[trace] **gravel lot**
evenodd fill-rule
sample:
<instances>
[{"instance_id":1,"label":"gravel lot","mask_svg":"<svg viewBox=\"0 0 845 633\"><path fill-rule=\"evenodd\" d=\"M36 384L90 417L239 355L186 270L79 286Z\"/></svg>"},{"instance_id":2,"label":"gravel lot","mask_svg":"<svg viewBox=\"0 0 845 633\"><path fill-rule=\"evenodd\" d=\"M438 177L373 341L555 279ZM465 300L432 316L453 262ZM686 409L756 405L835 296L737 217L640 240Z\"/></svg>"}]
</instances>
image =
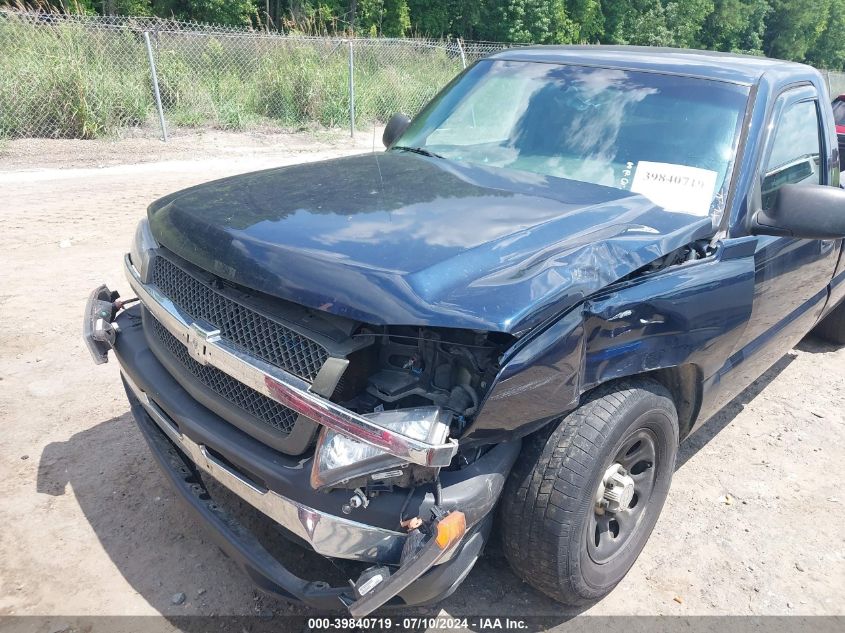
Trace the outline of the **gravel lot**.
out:
<instances>
[{"instance_id":1,"label":"gravel lot","mask_svg":"<svg viewBox=\"0 0 845 633\"><path fill-rule=\"evenodd\" d=\"M175 139L169 146L141 139L112 142L48 141L6 144L0 156L2 278L0 284L0 370L0 615L219 614L277 616L304 611L260 594L208 540L175 500L131 420L115 363L94 367L79 335L86 294L100 282L122 289L121 257L148 202L163 194L211 179L271 166L321 159L369 149L373 139L366 135L353 141L325 134L317 138L306 134L263 136L216 133ZM667 506L643 555L620 586L588 614L845 614L841 590L845 577L845 493L840 472L845 435L845 351L811 338L804 340L684 445ZM464 585L440 607L450 614L536 614L562 622L572 615L514 577L495 542ZM311 558L289 545L282 554L293 566L308 564ZM183 604L173 604L176 593L185 593ZM414 613L438 613L435 607Z\"/></svg>"}]
</instances>

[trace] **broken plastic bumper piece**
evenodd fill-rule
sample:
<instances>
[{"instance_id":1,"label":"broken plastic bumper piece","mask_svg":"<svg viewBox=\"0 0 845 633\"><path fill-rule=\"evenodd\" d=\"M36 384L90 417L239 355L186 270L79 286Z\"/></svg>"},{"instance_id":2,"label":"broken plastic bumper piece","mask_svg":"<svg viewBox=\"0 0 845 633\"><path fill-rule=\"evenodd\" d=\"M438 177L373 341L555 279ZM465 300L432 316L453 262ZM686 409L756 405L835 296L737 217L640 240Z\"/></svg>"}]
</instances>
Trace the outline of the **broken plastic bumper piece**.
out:
<instances>
[{"instance_id":1,"label":"broken plastic bumper piece","mask_svg":"<svg viewBox=\"0 0 845 633\"><path fill-rule=\"evenodd\" d=\"M108 362L108 352L114 344L118 328L112 322L116 314L115 304L118 294L109 290L106 285L101 285L92 291L87 301L83 321L83 338L95 364L102 364Z\"/></svg>"},{"instance_id":2,"label":"broken plastic bumper piece","mask_svg":"<svg viewBox=\"0 0 845 633\"><path fill-rule=\"evenodd\" d=\"M403 560L401 566L391 575L387 566L365 571L354 586L357 599L352 601L345 594L340 597L348 607L352 617L362 617L370 614L404 589L435 565L448 554L458 547L466 532L466 517L461 511L452 511L440 518L436 518L431 524L427 538L416 551Z\"/></svg>"}]
</instances>

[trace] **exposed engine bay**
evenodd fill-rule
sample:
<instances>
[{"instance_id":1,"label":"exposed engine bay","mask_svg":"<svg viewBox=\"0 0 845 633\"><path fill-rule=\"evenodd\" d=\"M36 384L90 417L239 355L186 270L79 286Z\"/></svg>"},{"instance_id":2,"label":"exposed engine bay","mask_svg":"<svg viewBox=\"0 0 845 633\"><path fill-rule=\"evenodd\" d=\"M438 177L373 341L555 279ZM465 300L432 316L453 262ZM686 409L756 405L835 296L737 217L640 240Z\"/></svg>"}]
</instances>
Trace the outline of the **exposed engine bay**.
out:
<instances>
[{"instance_id":1,"label":"exposed engine bay","mask_svg":"<svg viewBox=\"0 0 845 633\"><path fill-rule=\"evenodd\" d=\"M366 382L361 391L341 403L358 413L370 413L389 409L422 406L437 406L451 413L453 433L460 433L469 418L477 412L481 400L499 369L498 359L513 337L474 331L392 327L377 331L364 330L358 335L373 336L373 345L356 353L358 358L350 358L349 374L364 374ZM348 381L362 388L359 378Z\"/></svg>"},{"instance_id":2,"label":"exposed engine bay","mask_svg":"<svg viewBox=\"0 0 845 633\"><path fill-rule=\"evenodd\" d=\"M420 407L439 407L444 413L448 430L442 438L459 438L478 410L500 369L500 361L504 353L516 340L515 336L494 332L436 328L361 326L350 335L353 339L365 337L373 342L358 349L349 356L350 364L332 398L349 409L364 415ZM354 490L356 495L351 499L353 507L366 506L366 498L394 487L409 488L436 481L440 470L412 464L394 463L375 472L371 469L357 476L335 482L327 488L343 488ZM698 240L669 253L619 281L623 281L711 256L714 250L707 240ZM459 468L477 459L477 455L459 455L451 468ZM318 454L327 452L322 444L317 447Z\"/></svg>"},{"instance_id":3,"label":"exposed engine bay","mask_svg":"<svg viewBox=\"0 0 845 633\"><path fill-rule=\"evenodd\" d=\"M369 340L370 344L349 355L350 363L338 384L332 399L356 413L378 415L386 412L435 407L441 410L437 425L442 428L439 438L437 429L433 428L426 439L441 441L459 437L478 410L500 367L498 360L515 339L510 335L467 330L430 328L361 326L352 336ZM436 480L439 469L387 461L375 472L371 470L331 484L327 488L359 489L358 501L363 502L368 497L396 486L407 488ZM317 444L318 459L326 459L326 454L340 453L343 449L331 444L347 441L336 435L330 435ZM465 466L473 460L464 456L462 462Z\"/></svg>"},{"instance_id":4,"label":"exposed engine bay","mask_svg":"<svg viewBox=\"0 0 845 633\"><path fill-rule=\"evenodd\" d=\"M459 438L473 419L499 371L501 357L517 338L508 334L457 328L378 326L293 303L245 288L201 269L160 247L154 260L136 253L130 260L149 272L149 282L183 309L190 319L198 319L220 334L214 334L244 350L248 356L276 365L310 382L309 391L373 422L375 429L389 430L426 445L449 445ZM273 448L291 456L315 451L311 487L321 490L364 488L367 494L434 481L442 467L450 467L449 461L433 464L397 456L330 428L305 414L261 400L263 409L250 409L252 401L242 399L239 388L202 369L207 361L203 352L199 361L177 355L182 348L171 333L164 337L154 315L149 312L145 328L157 354L167 362L177 357L176 371L189 380L197 379L217 396L247 413L254 411L266 417L253 419L262 424L282 423L287 414L289 429ZM451 452L451 467L460 461L465 465L475 460Z\"/></svg>"}]
</instances>

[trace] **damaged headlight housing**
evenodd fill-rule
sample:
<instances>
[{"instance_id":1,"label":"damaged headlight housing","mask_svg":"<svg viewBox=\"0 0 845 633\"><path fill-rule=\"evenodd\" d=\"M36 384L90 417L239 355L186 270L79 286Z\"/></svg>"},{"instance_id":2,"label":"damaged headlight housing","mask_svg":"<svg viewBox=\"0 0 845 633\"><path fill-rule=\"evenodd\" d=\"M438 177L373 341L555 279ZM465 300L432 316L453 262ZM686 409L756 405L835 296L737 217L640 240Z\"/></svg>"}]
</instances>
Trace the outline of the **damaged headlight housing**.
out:
<instances>
[{"instance_id":1,"label":"damaged headlight housing","mask_svg":"<svg viewBox=\"0 0 845 633\"><path fill-rule=\"evenodd\" d=\"M331 487L357 487L372 482L394 483L406 474L408 468L427 471L433 476L437 469L411 465L397 457L324 426L318 438L311 475L311 486L316 489ZM448 415L435 406L378 412L364 416L385 428L413 439L435 444L445 443L449 432Z\"/></svg>"},{"instance_id":2,"label":"damaged headlight housing","mask_svg":"<svg viewBox=\"0 0 845 633\"><path fill-rule=\"evenodd\" d=\"M150 265L154 250L158 248L158 244L153 236L148 219L144 218L138 223L132 244L130 250L130 257L132 264L138 272L143 283L148 282L148 277L151 267Z\"/></svg>"}]
</instances>

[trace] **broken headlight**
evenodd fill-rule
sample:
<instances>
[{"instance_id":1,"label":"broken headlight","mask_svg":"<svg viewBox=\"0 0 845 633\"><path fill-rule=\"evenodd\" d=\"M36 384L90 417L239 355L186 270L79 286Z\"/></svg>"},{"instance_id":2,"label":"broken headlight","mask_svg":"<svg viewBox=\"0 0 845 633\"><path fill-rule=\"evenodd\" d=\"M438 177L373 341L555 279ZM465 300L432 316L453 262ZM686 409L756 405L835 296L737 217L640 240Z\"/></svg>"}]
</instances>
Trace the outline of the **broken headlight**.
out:
<instances>
[{"instance_id":1,"label":"broken headlight","mask_svg":"<svg viewBox=\"0 0 845 633\"><path fill-rule=\"evenodd\" d=\"M138 272L142 283L147 283L153 251L158 248L158 244L153 236L148 219L144 218L138 223L132 244L130 250L130 257L132 264Z\"/></svg>"},{"instance_id":2,"label":"broken headlight","mask_svg":"<svg viewBox=\"0 0 845 633\"><path fill-rule=\"evenodd\" d=\"M325 427L321 431L317 444L311 476L311 486L316 489L331 487L353 488L375 483L393 485L401 482L406 483L409 475L416 481L433 478L438 469L412 465L390 454ZM413 439L435 444L446 443L449 431L449 415L434 406L378 412L364 416L385 428Z\"/></svg>"}]
</instances>

